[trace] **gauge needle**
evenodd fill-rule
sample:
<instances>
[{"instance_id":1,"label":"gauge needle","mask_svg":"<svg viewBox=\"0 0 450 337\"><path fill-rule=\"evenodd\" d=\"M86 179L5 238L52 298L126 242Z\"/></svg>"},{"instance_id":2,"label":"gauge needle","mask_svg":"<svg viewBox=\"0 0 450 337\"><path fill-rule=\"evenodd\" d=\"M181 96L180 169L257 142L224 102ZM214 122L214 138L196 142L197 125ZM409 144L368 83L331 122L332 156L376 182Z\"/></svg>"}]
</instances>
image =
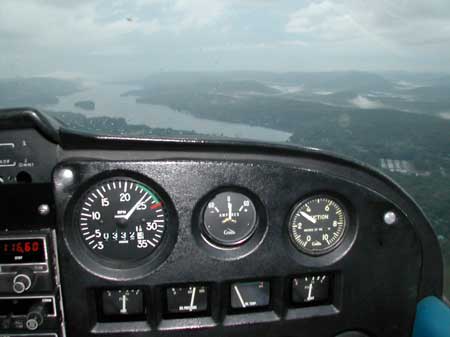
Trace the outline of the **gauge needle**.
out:
<instances>
[{"instance_id":1,"label":"gauge needle","mask_svg":"<svg viewBox=\"0 0 450 337\"><path fill-rule=\"evenodd\" d=\"M305 218L311 222L315 224L318 221L315 218L306 213L302 211L299 213Z\"/></svg>"},{"instance_id":2,"label":"gauge needle","mask_svg":"<svg viewBox=\"0 0 450 337\"><path fill-rule=\"evenodd\" d=\"M313 286L311 282L310 285L308 287L308 295L306 300L309 301L314 300L314 296L313 298L312 293Z\"/></svg>"},{"instance_id":3,"label":"gauge needle","mask_svg":"<svg viewBox=\"0 0 450 337\"><path fill-rule=\"evenodd\" d=\"M193 290L191 298L189 310L192 311L194 310L194 306L196 291L196 287L194 287Z\"/></svg>"},{"instance_id":4,"label":"gauge needle","mask_svg":"<svg viewBox=\"0 0 450 337\"><path fill-rule=\"evenodd\" d=\"M240 302L241 302L242 308L245 308L246 306L246 305L239 290L237 286L235 284L234 289L238 297Z\"/></svg>"},{"instance_id":5,"label":"gauge needle","mask_svg":"<svg viewBox=\"0 0 450 337\"><path fill-rule=\"evenodd\" d=\"M129 211L126 215L115 215L114 218L123 218L127 220L128 220L135 211L140 204L143 203L144 199L147 195L148 194L144 194L139 200ZM150 200L150 197L149 198Z\"/></svg>"},{"instance_id":6,"label":"gauge needle","mask_svg":"<svg viewBox=\"0 0 450 337\"><path fill-rule=\"evenodd\" d=\"M120 299L120 300L122 303L122 309L120 311L121 314L126 314L127 312L127 308L126 304L128 300L127 296L125 295L123 295Z\"/></svg>"},{"instance_id":7,"label":"gauge needle","mask_svg":"<svg viewBox=\"0 0 450 337\"><path fill-rule=\"evenodd\" d=\"M228 203L228 217L223 220L222 223L226 223L230 221L234 222L234 223L237 221L232 219L232 205L229 201Z\"/></svg>"}]
</instances>

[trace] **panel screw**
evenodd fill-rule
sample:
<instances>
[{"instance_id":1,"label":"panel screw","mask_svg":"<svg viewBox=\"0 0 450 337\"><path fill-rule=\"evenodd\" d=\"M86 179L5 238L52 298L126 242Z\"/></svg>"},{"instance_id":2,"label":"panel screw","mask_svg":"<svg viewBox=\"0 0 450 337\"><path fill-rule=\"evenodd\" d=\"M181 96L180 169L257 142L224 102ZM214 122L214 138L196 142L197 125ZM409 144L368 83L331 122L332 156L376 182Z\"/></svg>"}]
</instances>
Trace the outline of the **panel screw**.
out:
<instances>
[{"instance_id":1,"label":"panel screw","mask_svg":"<svg viewBox=\"0 0 450 337\"><path fill-rule=\"evenodd\" d=\"M74 179L74 173L71 169L67 168L62 168L64 169L59 170L56 175L55 178L55 184L61 187L67 186L72 184Z\"/></svg>"},{"instance_id":2,"label":"panel screw","mask_svg":"<svg viewBox=\"0 0 450 337\"><path fill-rule=\"evenodd\" d=\"M42 216L48 215L50 212L50 206L47 204L42 204L38 206L38 213Z\"/></svg>"},{"instance_id":3,"label":"panel screw","mask_svg":"<svg viewBox=\"0 0 450 337\"><path fill-rule=\"evenodd\" d=\"M389 211L385 213L383 218L386 225L392 225L396 223L397 221L397 217L396 213L392 211Z\"/></svg>"}]
</instances>

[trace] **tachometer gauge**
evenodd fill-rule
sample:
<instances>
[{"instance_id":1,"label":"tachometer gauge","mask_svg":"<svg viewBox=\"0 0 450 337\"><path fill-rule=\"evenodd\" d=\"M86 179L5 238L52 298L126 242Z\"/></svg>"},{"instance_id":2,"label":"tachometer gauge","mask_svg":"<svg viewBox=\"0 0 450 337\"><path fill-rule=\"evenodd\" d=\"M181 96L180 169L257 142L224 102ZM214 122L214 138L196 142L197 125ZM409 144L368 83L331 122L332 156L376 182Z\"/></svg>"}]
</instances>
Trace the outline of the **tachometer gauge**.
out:
<instances>
[{"instance_id":1,"label":"tachometer gauge","mask_svg":"<svg viewBox=\"0 0 450 337\"><path fill-rule=\"evenodd\" d=\"M75 209L75 215L82 240L91 251L104 258L123 261L136 261L149 255L158 247L165 233L166 213L163 202L151 188L140 182L129 178L114 178L104 180L90 188L83 196Z\"/></svg>"},{"instance_id":2,"label":"tachometer gauge","mask_svg":"<svg viewBox=\"0 0 450 337\"><path fill-rule=\"evenodd\" d=\"M289 220L289 232L292 242L298 250L311 255L320 255L328 252L337 247L342 240L347 227L348 217L344 208L339 202L332 198L325 196L316 196L300 202L294 207Z\"/></svg>"}]
</instances>

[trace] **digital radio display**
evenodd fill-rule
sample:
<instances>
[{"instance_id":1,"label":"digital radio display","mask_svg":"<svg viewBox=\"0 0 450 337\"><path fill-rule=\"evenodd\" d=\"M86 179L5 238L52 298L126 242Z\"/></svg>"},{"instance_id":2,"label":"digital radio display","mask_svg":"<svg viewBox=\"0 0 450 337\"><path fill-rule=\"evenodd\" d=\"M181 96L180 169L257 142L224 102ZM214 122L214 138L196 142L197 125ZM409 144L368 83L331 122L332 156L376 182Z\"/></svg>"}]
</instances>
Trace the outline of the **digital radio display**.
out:
<instances>
[{"instance_id":1,"label":"digital radio display","mask_svg":"<svg viewBox=\"0 0 450 337\"><path fill-rule=\"evenodd\" d=\"M41 263L46 261L45 252L45 242L43 238L34 238L32 239L0 239L0 264L10 264Z\"/></svg>"}]
</instances>

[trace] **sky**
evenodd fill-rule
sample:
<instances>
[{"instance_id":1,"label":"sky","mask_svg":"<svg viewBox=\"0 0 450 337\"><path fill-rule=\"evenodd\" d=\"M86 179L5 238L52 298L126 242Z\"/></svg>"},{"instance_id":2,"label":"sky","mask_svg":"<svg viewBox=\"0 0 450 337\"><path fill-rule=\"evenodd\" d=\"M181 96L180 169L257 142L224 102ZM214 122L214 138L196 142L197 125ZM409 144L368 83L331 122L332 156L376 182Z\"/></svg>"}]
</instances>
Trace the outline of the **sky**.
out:
<instances>
[{"instance_id":1,"label":"sky","mask_svg":"<svg viewBox=\"0 0 450 337\"><path fill-rule=\"evenodd\" d=\"M350 70L377 71L401 70L417 72L450 72L450 0L325 0L317 1L295 0L291 1L275 0L117 0L98 1L2 0L0 6L0 78L40 76L99 78L106 79L132 79L142 77L154 72L167 71L200 71L263 70L276 72Z\"/></svg>"}]
</instances>

